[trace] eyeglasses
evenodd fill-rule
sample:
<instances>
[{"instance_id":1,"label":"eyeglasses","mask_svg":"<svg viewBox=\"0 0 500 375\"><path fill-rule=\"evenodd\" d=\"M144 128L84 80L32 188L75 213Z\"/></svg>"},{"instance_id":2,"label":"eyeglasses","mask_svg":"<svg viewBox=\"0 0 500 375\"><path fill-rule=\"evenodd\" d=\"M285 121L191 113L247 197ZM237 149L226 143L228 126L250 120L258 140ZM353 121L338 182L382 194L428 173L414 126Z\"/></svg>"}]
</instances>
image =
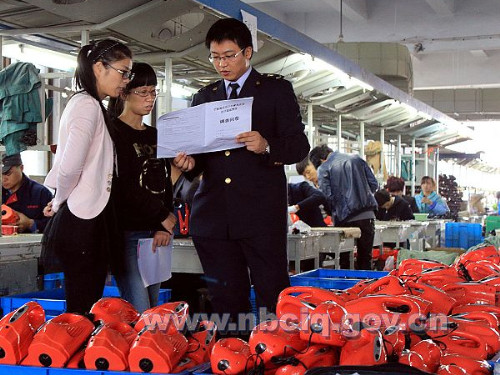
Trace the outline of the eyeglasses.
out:
<instances>
[{"instance_id":1,"label":"eyeglasses","mask_svg":"<svg viewBox=\"0 0 500 375\"><path fill-rule=\"evenodd\" d=\"M245 49L246 47L234 54L230 55L219 56L215 56L209 55L208 58L211 63L215 63L219 64L223 61L225 62L226 60L231 62L235 60Z\"/></svg>"},{"instance_id":2,"label":"eyeglasses","mask_svg":"<svg viewBox=\"0 0 500 375\"><path fill-rule=\"evenodd\" d=\"M137 95L141 97L144 97L151 96L154 98L156 98L160 90L159 89L155 89L150 91L146 90L133 90L132 92Z\"/></svg>"},{"instance_id":3,"label":"eyeglasses","mask_svg":"<svg viewBox=\"0 0 500 375\"><path fill-rule=\"evenodd\" d=\"M133 79L136 74L129 70L126 70L118 69L109 64L110 63L103 62L103 64L111 68L121 74L123 79L133 80Z\"/></svg>"}]
</instances>

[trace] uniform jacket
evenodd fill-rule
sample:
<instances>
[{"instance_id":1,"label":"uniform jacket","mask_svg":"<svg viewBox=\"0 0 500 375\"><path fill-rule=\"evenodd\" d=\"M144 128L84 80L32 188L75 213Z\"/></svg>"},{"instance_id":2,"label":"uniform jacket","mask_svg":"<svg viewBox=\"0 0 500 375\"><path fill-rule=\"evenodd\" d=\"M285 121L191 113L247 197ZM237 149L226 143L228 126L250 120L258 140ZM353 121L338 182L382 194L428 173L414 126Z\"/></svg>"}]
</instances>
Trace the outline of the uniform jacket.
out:
<instances>
[{"instance_id":1,"label":"uniform jacket","mask_svg":"<svg viewBox=\"0 0 500 375\"><path fill-rule=\"evenodd\" d=\"M248 151L245 147L199 155L195 155L196 165L191 175L203 174L201 182L193 202L190 233L197 236L218 239L241 239L263 234L279 233L285 235L287 228L287 187L283 164L292 164L304 159L310 148L304 129L297 101L290 83L279 76L263 75L252 69L240 92L239 97L253 97L252 118L252 130L257 131L267 140L270 146L270 154L258 154ZM193 105L226 99L226 91L223 79L200 90L193 98Z\"/></svg>"},{"instance_id":2,"label":"uniform jacket","mask_svg":"<svg viewBox=\"0 0 500 375\"><path fill-rule=\"evenodd\" d=\"M44 186L32 180L23 174L22 184L16 192L12 193L6 189L2 189L2 202L16 211L23 213L29 218L34 220L35 224L31 231L34 232L42 232L50 218L43 215L43 210L45 207L53 198L52 193Z\"/></svg>"},{"instance_id":3,"label":"uniform jacket","mask_svg":"<svg viewBox=\"0 0 500 375\"><path fill-rule=\"evenodd\" d=\"M299 205L300 209L296 214L305 223L312 227L326 227L320 207L320 205L326 206L327 203L325 195L319 190L310 185L308 182L303 182L299 183L288 183L288 205Z\"/></svg>"},{"instance_id":4,"label":"uniform jacket","mask_svg":"<svg viewBox=\"0 0 500 375\"><path fill-rule=\"evenodd\" d=\"M326 196L331 209L335 216L336 223L341 223L346 221L358 214L371 210L376 211L378 206L375 198L373 194L378 188L378 183L373 173L367 163L357 155L350 155L333 151L329 156L325 162L318 168L318 179L320 188Z\"/></svg>"}]
</instances>

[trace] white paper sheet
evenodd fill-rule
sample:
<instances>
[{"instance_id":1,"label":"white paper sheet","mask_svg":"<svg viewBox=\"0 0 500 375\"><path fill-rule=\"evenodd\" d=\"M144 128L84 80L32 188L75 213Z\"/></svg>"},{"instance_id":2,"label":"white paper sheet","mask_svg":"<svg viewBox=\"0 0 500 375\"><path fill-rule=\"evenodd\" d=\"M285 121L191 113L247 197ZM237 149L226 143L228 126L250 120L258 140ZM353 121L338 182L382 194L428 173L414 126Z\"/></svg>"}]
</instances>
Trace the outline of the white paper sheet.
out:
<instances>
[{"instance_id":1,"label":"white paper sheet","mask_svg":"<svg viewBox=\"0 0 500 375\"><path fill-rule=\"evenodd\" d=\"M241 99L226 100L206 103L193 107L172 112L161 116L157 122L158 135L157 146L157 157L174 157L180 152L185 152L190 155L244 147L244 145L235 141L236 135L251 130L253 98L239 98Z\"/></svg>"},{"instance_id":2,"label":"white paper sheet","mask_svg":"<svg viewBox=\"0 0 500 375\"><path fill-rule=\"evenodd\" d=\"M152 249L153 241L152 237L145 239L139 239L137 253L139 271L145 287L165 281L171 278L171 259L172 255L173 237L168 246L157 247L154 253Z\"/></svg>"}]
</instances>

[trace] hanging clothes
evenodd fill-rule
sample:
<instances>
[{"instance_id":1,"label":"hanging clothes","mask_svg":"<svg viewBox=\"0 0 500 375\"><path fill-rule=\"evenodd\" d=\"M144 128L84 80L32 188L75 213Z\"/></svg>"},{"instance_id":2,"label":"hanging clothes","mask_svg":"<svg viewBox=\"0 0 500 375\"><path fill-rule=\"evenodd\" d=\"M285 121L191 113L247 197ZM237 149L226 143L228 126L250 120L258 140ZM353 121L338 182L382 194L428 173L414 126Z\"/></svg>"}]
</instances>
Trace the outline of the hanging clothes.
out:
<instances>
[{"instance_id":1,"label":"hanging clothes","mask_svg":"<svg viewBox=\"0 0 500 375\"><path fill-rule=\"evenodd\" d=\"M36 145L36 139L37 123L42 122L39 88L42 85L39 77L39 70L31 63L18 62L8 66L4 69L0 71L0 141L5 146L7 155L11 155L26 150L28 146Z\"/></svg>"}]
</instances>

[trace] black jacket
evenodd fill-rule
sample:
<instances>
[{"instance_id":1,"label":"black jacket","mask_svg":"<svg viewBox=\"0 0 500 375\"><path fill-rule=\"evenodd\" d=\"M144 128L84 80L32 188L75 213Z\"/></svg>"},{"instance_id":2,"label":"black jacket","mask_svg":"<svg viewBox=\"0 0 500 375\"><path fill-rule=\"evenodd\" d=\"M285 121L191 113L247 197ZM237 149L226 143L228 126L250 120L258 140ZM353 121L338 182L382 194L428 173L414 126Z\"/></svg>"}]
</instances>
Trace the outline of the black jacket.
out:
<instances>
[{"instance_id":1,"label":"black jacket","mask_svg":"<svg viewBox=\"0 0 500 375\"><path fill-rule=\"evenodd\" d=\"M312 227L326 227L320 207L320 205L326 206L327 203L325 195L319 190L313 187L307 182L303 182L299 183L288 183L288 205L299 205L300 210L296 213L301 220Z\"/></svg>"},{"instance_id":2,"label":"black jacket","mask_svg":"<svg viewBox=\"0 0 500 375\"><path fill-rule=\"evenodd\" d=\"M310 147L304 129L298 104L291 84L280 76L261 74L252 69L240 92L239 97L253 97L252 118L252 130L257 131L267 140L270 146L270 154L258 154L249 151L244 147L231 150L195 155L196 165L191 175L203 174L199 189L195 195L191 215L191 235L217 239L237 239L248 238L258 235L278 233L285 235L287 228L287 184L283 164L293 164L306 157ZM196 105L226 99L225 81L221 80L202 89L194 96L192 105Z\"/></svg>"},{"instance_id":3,"label":"black jacket","mask_svg":"<svg viewBox=\"0 0 500 375\"><path fill-rule=\"evenodd\" d=\"M335 217L335 222L340 223L345 222L356 215L369 210L376 211L378 206L373 194L378 188L378 183L373 173L367 163L357 155L351 155L337 152L333 152L327 159L318 169L318 179L320 188L326 196L331 209Z\"/></svg>"},{"instance_id":4,"label":"black jacket","mask_svg":"<svg viewBox=\"0 0 500 375\"><path fill-rule=\"evenodd\" d=\"M398 220L404 221L405 220L413 220L414 216L410 206L408 202L403 197L395 196L394 204L387 210L379 208L378 213L377 211L376 218L379 220L385 221Z\"/></svg>"}]
</instances>

